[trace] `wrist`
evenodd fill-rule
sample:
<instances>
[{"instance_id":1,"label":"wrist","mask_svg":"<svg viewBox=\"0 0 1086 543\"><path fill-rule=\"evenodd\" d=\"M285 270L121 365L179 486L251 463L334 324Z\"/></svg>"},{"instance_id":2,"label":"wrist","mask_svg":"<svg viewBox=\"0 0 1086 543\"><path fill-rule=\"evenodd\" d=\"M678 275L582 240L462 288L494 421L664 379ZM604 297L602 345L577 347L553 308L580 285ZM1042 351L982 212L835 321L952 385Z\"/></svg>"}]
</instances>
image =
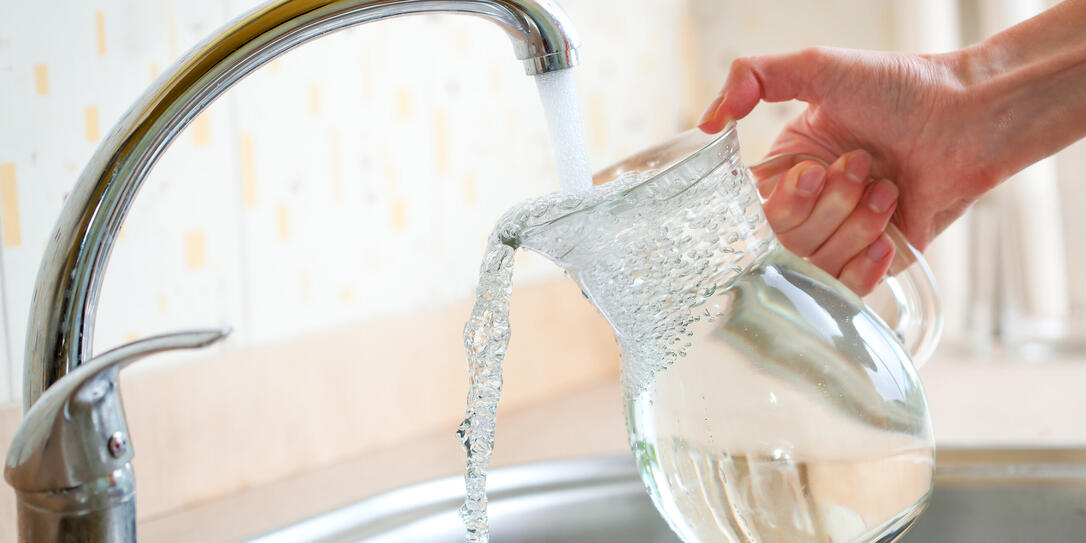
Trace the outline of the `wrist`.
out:
<instances>
[{"instance_id":1,"label":"wrist","mask_svg":"<svg viewBox=\"0 0 1086 543\"><path fill-rule=\"evenodd\" d=\"M1086 135L1086 34L1081 31L1082 22L1086 21L1086 0L1066 2L1039 16L1014 26L979 43L938 57L950 74L958 98L954 100L962 124L963 140L973 142L976 152L974 158L984 188L989 188L1033 163L1051 155Z\"/></svg>"},{"instance_id":2,"label":"wrist","mask_svg":"<svg viewBox=\"0 0 1086 543\"><path fill-rule=\"evenodd\" d=\"M980 44L948 53L920 56L928 63L935 96L935 103L925 135L942 155L942 163L951 170L944 173L953 176L961 192L978 196L1009 176L1004 146L1006 134L992 124L999 125L998 115L992 111L1006 105L1007 97L998 80L1006 65L999 50Z\"/></svg>"},{"instance_id":3,"label":"wrist","mask_svg":"<svg viewBox=\"0 0 1086 543\"><path fill-rule=\"evenodd\" d=\"M1007 56L1003 53L1001 45L982 42L948 53L932 56L933 61L942 66L959 92L964 95L974 94L995 77L1007 71Z\"/></svg>"},{"instance_id":4,"label":"wrist","mask_svg":"<svg viewBox=\"0 0 1086 543\"><path fill-rule=\"evenodd\" d=\"M949 86L954 94L953 109L959 121L960 142L970 146L979 188L988 189L1033 163L1053 154L1086 134L1086 46L1027 51L1028 47L1001 34L980 43L946 55L939 59L951 74Z\"/></svg>"}]
</instances>

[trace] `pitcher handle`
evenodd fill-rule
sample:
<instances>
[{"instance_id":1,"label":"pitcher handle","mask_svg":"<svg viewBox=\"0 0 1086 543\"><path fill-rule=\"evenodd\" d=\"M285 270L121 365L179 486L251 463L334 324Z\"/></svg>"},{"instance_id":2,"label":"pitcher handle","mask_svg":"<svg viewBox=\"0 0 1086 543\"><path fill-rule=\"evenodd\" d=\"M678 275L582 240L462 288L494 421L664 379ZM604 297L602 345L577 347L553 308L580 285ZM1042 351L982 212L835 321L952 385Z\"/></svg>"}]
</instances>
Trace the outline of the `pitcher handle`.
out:
<instances>
[{"instance_id":1,"label":"pitcher handle","mask_svg":"<svg viewBox=\"0 0 1086 543\"><path fill-rule=\"evenodd\" d=\"M864 298L864 302L885 321L909 354L915 367L919 368L931 357L942 331L942 313L933 274L920 252L912 246L901 232L893 223L885 231L897 248L887 275L874 292ZM771 155L749 167L753 174L763 182L786 171L799 162L811 160L828 167L828 162L817 156L801 153Z\"/></svg>"}]
</instances>

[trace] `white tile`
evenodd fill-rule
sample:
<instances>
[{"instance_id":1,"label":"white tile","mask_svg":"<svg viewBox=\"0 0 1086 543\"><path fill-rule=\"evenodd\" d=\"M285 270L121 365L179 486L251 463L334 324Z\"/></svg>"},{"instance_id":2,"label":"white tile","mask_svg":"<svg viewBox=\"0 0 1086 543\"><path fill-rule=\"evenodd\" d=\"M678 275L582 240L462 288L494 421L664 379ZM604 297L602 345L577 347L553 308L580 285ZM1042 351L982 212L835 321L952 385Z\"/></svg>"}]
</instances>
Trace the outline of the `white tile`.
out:
<instances>
[{"instance_id":1,"label":"white tile","mask_svg":"<svg viewBox=\"0 0 1086 543\"><path fill-rule=\"evenodd\" d=\"M95 339L96 352L136 338L179 329L210 326L231 326L235 330L230 338L211 350L238 347L245 343L241 237L239 227L240 189L232 180L237 167L238 150L231 107L226 99L213 103L172 142L148 176L124 224L122 236L117 240L103 286ZM174 59L228 20L226 11L219 0L190 3L163 3L147 14L145 22L165 30L156 34L161 58ZM208 353L189 353L157 358L180 360L204 356Z\"/></svg>"},{"instance_id":2,"label":"white tile","mask_svg":"<svg viewBox=\"0 0 1086 543\"><path fill-rule=\"evenodd\" d=\"M234 144L230 128L228 103L223 101L211 105L204 118L181 133L149 175L125 222L122 235L116 243L103 284L95 338L95 352L141 337L185 328L231 326L236 331L220 348L243 345L245 335L242 278L242 243L239 230L240 192L231 181L230 173L236 169ZM206 136L207 143L196 144Z\"/></svg>"},{"instance_id":3,"label":"white tile","mask_svg":"<svg viewBox=\"0 0 1086 543\"><path fill-rule=\"evenodd\" d=\"M54 228L62 203L102 137L151 82L154 72L160 72L173 61L172 50L182 51L225 19L219 0L190 3L174 13L170 4L120 2L115 0L94 5L50 6L41 4L12 6L13 16L0 19L0 38L5 44L1 52L9 59L0 75L0 94L15 99L3 101L0 112L4 124L20 129L0 131L0 163L14 162L18 173L21 243L5 248L3 264L7 293L5 309L12 343L22 343L32 292L45 243ZM105 343L114 343L127 332L111 331L115 304L106 303L100 316ZM170 252L168 244L146 247L141 259L146 263ZM110 268L119 278L106 277L106 296L117 289L110 286L127 276L123 270ZM45 67L48 90L42 95L38 78L41 65ZM129 325L125 330L158 328L141 317L139 328ZM214 301L221 300L221 293L210 291L203 296ZM131 308L142 302L133 297L120 305ZM124 261L124 239L114 262ZM180 170L198 171L205 179L208 173L182 164ZM135 214L139 212L146 195L137 199ZM138 311L124 310L128 315L143 317ZM198 164L202 158L192 155L192 160Z\"/></svg>"}]
</instances>

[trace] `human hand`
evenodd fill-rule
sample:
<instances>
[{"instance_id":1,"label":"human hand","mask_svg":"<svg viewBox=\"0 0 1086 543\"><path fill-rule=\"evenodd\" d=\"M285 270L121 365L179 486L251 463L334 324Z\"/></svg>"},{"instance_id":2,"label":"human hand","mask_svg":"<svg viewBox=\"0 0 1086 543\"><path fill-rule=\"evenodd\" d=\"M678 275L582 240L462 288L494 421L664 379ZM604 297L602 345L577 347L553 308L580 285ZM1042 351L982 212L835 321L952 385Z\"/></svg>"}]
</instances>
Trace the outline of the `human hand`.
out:
<instances>
[{"instance_id":1,"label":"human hand","mask_svg":"<svg viewBox=\"0 0 1086 543\"><path fill-rule=\"evenodd\" d=\"M871 152L871 177L894 180L900 193L892 220L912 244L921 250L983 193L1020 170L1086 136L1086 9L1086 0L1065 0L1039 15L962 50L934 56L824 48L813 48L794 53L741 58L733 62L726 84L699 123L704 132L717 133L730 121L745 118L761 100L777 102L798 99L809 104L805 111L787 125L771 148L770 154L810 154L827 164L855 148ZM810 204L812 217L834 191L831 172L825 194L814 200L773 194L780 202L766 205L800 209ZM815 259L832 272L833 261ZM823 243L838 243L836 230Z\"/></svg>"},{"instance_id":2,"label":"human hand","mask_svg":"<svg viewBox=\"0 0 1086 543\"><path fill-rule=\"evenodd\" d=\"M921 249L999 179L980 159L990 147L986 139L987 125L975 122L976 108L963 92L964 85L957 69L958 57L916 55L823 48L814 48L794 53L741 58L733 62L727 82L702 119L700 129L710 133L721 131L728 121L746 117L761 100L776 102L797 99L808 103L807 109L785 126L769 153L806 153L830 163L858 148L870 151L868 170L875 179L893 179L900 191L894 221L912 244ZM838 217L867 190L856 186L836 196L833 189L823 198L840 201L833 216ZM815 204L812 195L807 200L779 204L783 208ZM839 261L817 257L814 262L828 264ZM828 188L838 186L831 172ZM867 285L865 279L849 286ZM819 231L812 240L827 233ZM833 265L826 270L836 275Z\"/></svg>"},{"instance_id":3,"label":"human hand","mask_svg":"<svg viewBox=\"0 0 1086 543\"><path fill-rule=\"evenodd\" d=\"M751 167L759 181L758 189L766 199L763 207L768 221L783 246L838 278L844 284L861 296L870 293L890 267L896 248L884 232L897 205L898 190L895 184L885 179L874 180L870 178L872 157L862 149L843 154L827 168L817 161L807 160L799 162L782 174Z\"/></svg>"}]
</instances>

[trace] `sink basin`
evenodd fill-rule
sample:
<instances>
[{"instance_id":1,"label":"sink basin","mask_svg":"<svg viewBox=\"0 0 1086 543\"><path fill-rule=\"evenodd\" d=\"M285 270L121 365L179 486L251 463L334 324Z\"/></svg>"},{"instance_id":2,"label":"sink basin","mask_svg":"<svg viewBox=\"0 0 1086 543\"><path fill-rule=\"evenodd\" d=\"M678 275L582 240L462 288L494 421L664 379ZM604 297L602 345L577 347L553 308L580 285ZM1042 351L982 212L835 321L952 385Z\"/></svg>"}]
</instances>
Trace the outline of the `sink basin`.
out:
<instances>
[{"instance_id":1,"label":"sink basin","mask_svg":"<svg viewBox=\"0 0 1086 543\"><path fill-rule=\"evenodd\" d=\"M1086 449L940 449L937 459L936 488L929 508L899 542L906 543L1012 543L1060 543L1086 540ZM646 496L631 457L619 456L532 464L495 470L490 477L491 536L495 543L559 543L566 542L679 543ZM350 505L253 540L262 543L305 541L385 543L461 543L465 535L456 511L463 498L463 479L452 477L407 487Z\"/></svg>"}]
</instances>

